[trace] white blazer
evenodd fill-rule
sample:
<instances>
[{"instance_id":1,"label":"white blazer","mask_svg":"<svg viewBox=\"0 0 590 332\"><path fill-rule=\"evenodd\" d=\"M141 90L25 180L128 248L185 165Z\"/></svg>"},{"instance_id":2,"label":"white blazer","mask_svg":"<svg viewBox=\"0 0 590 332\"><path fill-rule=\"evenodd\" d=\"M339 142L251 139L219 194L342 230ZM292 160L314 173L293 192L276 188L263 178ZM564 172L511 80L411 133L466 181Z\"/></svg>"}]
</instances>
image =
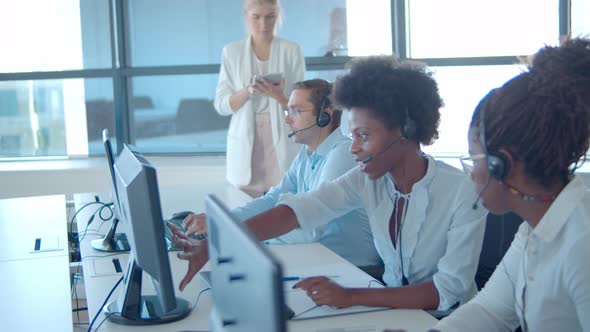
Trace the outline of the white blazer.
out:
<instances>
[{"instance_id":1,"label":"white blazer","mask_svg":"<svg viewBox=\"0 0 590 332\"><path fill-rule=\"evenodd\" d=\"M226 176L229 182L238 186L244 186L250 183L251 176L251 170L254 127L254 110L249 100L235 113L231 109L229 100L232 94L246 86L253 75L252 60L253 51L251 45L251 38L231 43L223 48L220 72L214 104L215 108L220 115L232 116L230 123L227 137ZM305 72L305 64L302 49L296 43L276 37L272 40L269 63L269 73L281 72L285 78L285 95L289 95L295 82L303 80ZM272 140L277 156L281 174L285 174L300 147L287 137L289 129L284 120L285 116L280 104L271 98L269 102L272 136Z\"/></svg>"}]
</instances>

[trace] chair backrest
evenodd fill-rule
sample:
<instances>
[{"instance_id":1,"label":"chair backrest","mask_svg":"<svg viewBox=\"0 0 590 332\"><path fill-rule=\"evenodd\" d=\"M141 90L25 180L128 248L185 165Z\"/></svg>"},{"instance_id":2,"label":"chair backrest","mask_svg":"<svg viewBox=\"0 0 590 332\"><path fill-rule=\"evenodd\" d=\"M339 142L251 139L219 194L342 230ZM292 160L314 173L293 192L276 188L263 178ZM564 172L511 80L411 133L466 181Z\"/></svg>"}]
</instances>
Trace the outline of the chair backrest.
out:
<instances>
[{"instance_id":1,"label":"chair backrest","mask_svg":"<svg viewBox=\"0 0 590 332\"><path fill-rule=\"evenodd\" d=\"M149 109L154 108L154 105L150 96L134 96L132 100L132 108L135 109Z\"/></svg>"},{"instance_id":2,"label":"chair backrest","mask_svg":"<svg viewBox=\"0 0 590 332\"><path fill-rule=\"evenodd\" d=\"M211 131L228 128L231 117L219 115L215 110L212 100L200 98L189 98L187 99L181 99L177 110L176 119L176 133L180 134Z\"/></svg>"},{"instance_id":3,"label":"chair backrest","mask_svg":"<svg viewBox=\"0 0 590 332\"><path fill-rule=\"evenodd\" d=\"M88 136L89 141L98 141L102 142L102 129L107 128L110 134L114 137L116 136L115 126L114 105L113 100L101 99L86 100L86 112Z\"/></svg>"},{"instance_id":4,"label":"chair backrest","mask_svg":"<svg viewBox=\"0 0 590 332\"><path fill-rule=\"evenodd\" d=\"M484 238L478 267L475 278L478 289L482 289L510 246L519 227L523 220L517 215L513 213L509 213L502 215L495 215L488 212L486 223Z\"/></svg>"}]
</instances>

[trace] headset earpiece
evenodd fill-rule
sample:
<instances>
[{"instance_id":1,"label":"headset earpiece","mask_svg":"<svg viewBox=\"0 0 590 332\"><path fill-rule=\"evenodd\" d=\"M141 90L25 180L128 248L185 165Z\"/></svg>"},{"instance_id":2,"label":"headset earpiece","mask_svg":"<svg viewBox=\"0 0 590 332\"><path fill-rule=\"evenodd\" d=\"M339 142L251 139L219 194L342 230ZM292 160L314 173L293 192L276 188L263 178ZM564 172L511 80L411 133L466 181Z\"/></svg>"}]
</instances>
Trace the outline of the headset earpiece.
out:
<instances>
[{"instance_id":1,"label":"headset earpiece","mask_svg":"<svg viewBox=\"0 0 590 332\"><path fill-rule=\"evenodd\" d=\"M331 119L330 114L325 111L325 103L323 102L321 108L318 113L316 121L317 122L317 126L321 128L325 127L330 123Z\"/></svg>"},{"instance_id":2,"label":"headset earpiece","mask_svg":"<svg viewBox=\"0 0 590 332\"><path fill-rule=\"evenodd\" d=\"M321 128L325 127L330 123L331 119L331 117L329 113L324 110L332 105L329 99L330 89L329 83L326 82L326 89L327 93L323 97L321 105L317 115L316 122L317 126Z\"/></svg>"},{"instance_id":3,"label":"headset earpiece","mask_svg":"<svg viewBox=\"0 0 590 332\"><path fill-rule=\"evenodd\" d=\"M503 181L508 175L510 170L510 164L509 160L504 153L495 154L493 153L488 153L487 158L487 163L489 175L499 181Z\"/></svg>"},{"instance_id":4,"label":"headset earpiece","mask_svg":"<svg viewBox=\"0 0 590 332\"><path fill-rule=\"evenodd\" d=\"M406 107L405 113L405 117L403 126L401 128L401 133L404 138L409 139L413 139L416 135L417 128L416 123L414 120L409 117L409 113L407 108Z\"/></svg>"}]
</instances>

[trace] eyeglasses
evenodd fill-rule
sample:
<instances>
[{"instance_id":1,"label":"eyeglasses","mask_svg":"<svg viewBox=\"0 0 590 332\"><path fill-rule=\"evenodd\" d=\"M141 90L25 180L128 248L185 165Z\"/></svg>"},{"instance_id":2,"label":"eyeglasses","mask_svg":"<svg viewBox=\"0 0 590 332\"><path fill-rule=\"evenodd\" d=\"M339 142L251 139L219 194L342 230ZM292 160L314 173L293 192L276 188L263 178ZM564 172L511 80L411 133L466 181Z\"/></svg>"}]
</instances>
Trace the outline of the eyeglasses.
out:
<instances>
[{"instance_id":1,"label":"eyeglasses","mask_svg":"<svg viewBox=\"0 0 590 332\"><path fill-rule=\"evenodd\" d=\"M471 173L473 169L474 161L480 160L486 158L487 154L476 154L474 155L465 155L460 157L461 166L462 166L464 172L469 173Z\"/></svg>"},{"instance_id":2,"label":"eyeglasses","mask_svg":"<svg viewBox=\"0 0 590 332\"><path fill-rule=\"evenodd\" d=\"M285 116L290 116L295 118L300 117L298 116L302 113L315 111L313 109L307 110L301 110L289 109L285 109L284 112Z\"/></svg>"}]
</instances>

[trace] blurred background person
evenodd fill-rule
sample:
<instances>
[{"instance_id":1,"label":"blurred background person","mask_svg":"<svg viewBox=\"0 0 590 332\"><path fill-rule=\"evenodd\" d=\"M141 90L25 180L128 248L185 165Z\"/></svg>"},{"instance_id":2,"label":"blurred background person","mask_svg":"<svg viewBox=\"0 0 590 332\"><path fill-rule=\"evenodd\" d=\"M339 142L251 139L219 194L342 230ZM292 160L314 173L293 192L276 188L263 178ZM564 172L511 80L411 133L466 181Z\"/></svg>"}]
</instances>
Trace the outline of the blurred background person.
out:
<instances>
[{"instance_id":1,"label":"blurred background person","mask_svg":"<svg viewBox=\"0 0 590 332\"><path fill-rule=\"evenodd\" d=\"M280 20L281 7L279 0L243 0L244 14L248 36L245 40L230 43L223 48L221 65L214 105L219 114L233 117L230 122L227 139L227 147L226 174L228 181L253 197L258 197L265 193L270 187L277 184L291 163L300 148L288 138L289 127L285 124L283 109L287 108L288 96L293 84L304 79L305 65L302 49L295 43L275 36L276 25ZM282 77L277 80L264 79L264 75L280 73Z\"/></svg>"}]
</instances>

